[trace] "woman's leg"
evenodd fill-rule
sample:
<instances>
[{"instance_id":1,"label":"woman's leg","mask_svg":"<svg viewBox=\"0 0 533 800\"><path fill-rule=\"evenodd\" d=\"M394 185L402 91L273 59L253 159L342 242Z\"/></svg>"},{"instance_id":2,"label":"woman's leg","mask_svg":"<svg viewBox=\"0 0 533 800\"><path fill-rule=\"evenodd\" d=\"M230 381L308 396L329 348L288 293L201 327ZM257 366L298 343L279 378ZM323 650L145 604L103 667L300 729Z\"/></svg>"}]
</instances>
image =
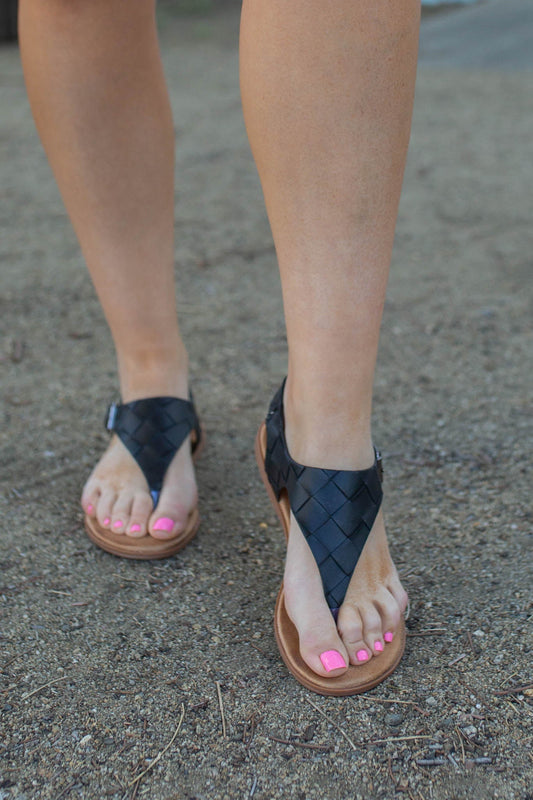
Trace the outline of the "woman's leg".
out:
<instances>
[{"instance_id":1,"label":"woman's leg","mask_svg":"<svg viewBox=\"0 0 533 800\"><path fill-rule=\"evenodd\" d=\"M28 93L35 121L85 257L115 343L123 402L156 395L188 396L187 357L177 326L173 269L174 139L171 111L159 55L155 22L155 0L137 0L133 4L120 0L20 0L21 51ZM81 504L103 527L140 537L148 530L157 538L171 537L184 528L189 510L196 502L196 489L189 450L186 442L169 468L158 507L154 513L143 475L122 443L115 436L107 452L95 469L84 490Z\"/></svg>"},{"instance_id":2,"label":"woman's leg","mask_svg":"<svg viewBox=\"0 0 533 800\"><path fill-rule=\"evenodd\" d=\"M289 348L289 368L285 399L287 437L291 455L300 463L334 469L363 469L374 463L370 422L372 389L380 326L411 120L419 23L419 0L375 0L339 0L333 4L317 0L244 0L241 28L241 83L245 121L262 184L280 266ZM394 633L408 601L388 552L383 519L380 512L356 569L336 626L325 602L316 564L294 519L291 523L284 583L286 608L299 632L302 657L314 671L326 676L319 654L335 649L354 665L380 654L386 633Z\"/></svg>"}]
</instances>

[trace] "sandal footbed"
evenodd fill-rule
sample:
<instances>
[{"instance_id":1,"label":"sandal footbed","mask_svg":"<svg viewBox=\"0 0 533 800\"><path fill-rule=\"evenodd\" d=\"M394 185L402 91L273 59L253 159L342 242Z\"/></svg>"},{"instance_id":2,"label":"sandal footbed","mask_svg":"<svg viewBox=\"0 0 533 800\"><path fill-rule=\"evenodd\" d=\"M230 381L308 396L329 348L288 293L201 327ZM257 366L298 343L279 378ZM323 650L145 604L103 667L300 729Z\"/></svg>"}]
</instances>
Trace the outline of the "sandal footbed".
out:
<instances>
[{"instance_id":1,"label":"sandal footbed","mask_svg":"<svg viewBox=\"0 0 533 800\"><path fill-rule=\"evenodd\" d=\"M97 520L86 514L84 520L86 532L93 543L110 554L121 557L139 560L149 560L167 558L181 551L195 536L199 527L200 519L198 509L196 508L190 512L185 529L176 536L169 539L157 539L148 534L141 537L132 537L124 533L118 534L100 526ZM193 461L196 461L203 451L205 444L205 435L202 429L200 442L193 453Z\"/></svg>"},{"instance_id":2,"label":"sandal footbed","mask_svg":"<svg viewBox=\"0 0 533 800\"><path fill-rule=\"evenodd\" d=\"M157 539L148 534L141 537L133 537L126 534L117 534L101 527L95 519L85 516L85 528L88 536L96 545L107 552L117 556L134 559L145 560L164 558L174 555L185 547L194 537L198 529L200 520L198 510L194 509L189 515L186 528L177 536L170 539Z\"/></svg>"},{"instance_id":3,"label":"sandal footbed","mask_svg":"<svg viewBox=\"0 0 533 800\"><path fill-rule=\"evenodd\" d=\"M350 665L345 673L337 677L323 677L314 672L305 662L300 655L298 633L286 610L282 585L279 591L276 603L274 617L274 630L279 652L285 664L293 676L305 687L319 694L330 696L342 696L362 693L370 690L387 678L397 667L402 657L405 647L406 633L403 618L394 636L393 642L386 644L383 652L371 658L368 663L356 666ZM288 538L290 519L290 505L285 491L278 501L272 489L265 470L265 461L267 434L264 421L257 434L255 450L259 470L271 502L280 520L286 539Z\"/></svg>"}]
</instances>

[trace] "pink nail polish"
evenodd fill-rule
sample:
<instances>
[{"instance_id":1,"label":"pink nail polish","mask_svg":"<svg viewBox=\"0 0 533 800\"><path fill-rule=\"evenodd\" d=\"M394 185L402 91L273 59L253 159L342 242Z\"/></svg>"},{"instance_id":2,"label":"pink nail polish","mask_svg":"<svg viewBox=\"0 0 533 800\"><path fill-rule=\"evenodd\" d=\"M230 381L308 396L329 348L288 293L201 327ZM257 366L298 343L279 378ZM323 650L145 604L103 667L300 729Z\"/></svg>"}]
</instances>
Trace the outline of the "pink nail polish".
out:
<instances>
[{"instance_id":1,"label":"pink nail polish","mask_svg":"<svg viewBox=\"0 0 533 800\"><path fill-rule=\"evenodd\" d=\"M384 635L384 640L389 643L392 642L393 638L393 633L391 632L386 632Z\"/></svg>"},{"instance_id":2,"label":"pink nail polish","mask_svg":"<svg viewBox=\"0 0 533 800\"><path fill-rule=\"evenodd\" d=\"M94 508L92 504L89 504L87 507L87 513L92 514L94 510Z\"/></svg>"},{"instance_id":3,"label":"pink nail polish","mask_svg":"<svg viewBox=\"0 0 533 800\"><path fill-rule=\"evenodd\" d=\"M130 532L133 533L138 532L141 530L141 526L138 524L132 524L134 525L130 526Z\"/></svg>"},{"instance_id":4,"label":"pink nail polish","mask_svg":"<svg viewBox=\"0 0 533 800\"><path fill-rule=\"evenodd\" d=\"M341 668L345 668L346 664L344 659L340 652L333 650L323 652L320 656L320 659L326 671L328 672L335 669Z\"/></svg>"},{"instance_id":5,"label":"pink nail polish","mask_svg":"<svg viewBox=\"0 0 533 800\"><path fill-rule=\"evenodd\" d=\"M384 648L383 649L383 645L380 641L376 641L374 644L374 649L378 652L382 652Z\"/></svg>"},{"instance_id":6,"label":"pink nail polish","mask_svg":"<svg viewBox=\"0 0 533 800\"><path fill-rule=\"evenodd\" d=\"M103 525L106 526L108 526L110 522L110 518L108 517L106 517L103 521Z\"/></svg>"},{"instance_id":7,"label":"pink nail polish","mask_svg":"<svg viewBox=\"0 0 533 800\"><path fill-rule=\"evenodd\" d=\"M162 517L157 520L153 527L153 530L158 531L162 531L169 532L173 529L174 525L174 521L171 519L166 517Z\"/></svg>"},{"instance_id":8,"label":"pink nail polish","mask_svg":"<svg viewBox=\"0 0 533 800\"><path fill-rule=\"evenodd\" d=\"M364 662L365 661L369 658L368 654L365 650L361 650L357 652L356 656L358 661Z\"/></svg>"},{"instance_id":9,"label":"pink nail polish","mask_svg":"<svg viewBox=\"0 0 533 800\"><path fill-rule=\"evenodd\" d=\"M117 520L113 525L114 528L116 529L122 527L123 524L121 520Z\"/></svg>"}]
</instances>

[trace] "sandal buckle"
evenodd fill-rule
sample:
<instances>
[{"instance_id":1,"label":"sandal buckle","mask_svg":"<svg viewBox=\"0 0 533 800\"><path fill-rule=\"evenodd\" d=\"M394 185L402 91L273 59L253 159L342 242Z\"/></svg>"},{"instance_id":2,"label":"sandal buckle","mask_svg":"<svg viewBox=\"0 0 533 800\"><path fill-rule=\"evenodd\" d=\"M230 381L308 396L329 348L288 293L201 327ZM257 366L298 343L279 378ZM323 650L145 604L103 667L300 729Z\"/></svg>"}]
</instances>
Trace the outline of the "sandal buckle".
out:
<instances>
[{"instance_id":1,"label":"sandal buckle","mask_svg":"<svg viewBox=\"0 0 533 800\"><path fill-rule=\"evenodd\" d=\"M108 431L113 431L118 409L117 403L112 403L108 409L106 421L105 426Z\"/></svg>"}]
</instances>

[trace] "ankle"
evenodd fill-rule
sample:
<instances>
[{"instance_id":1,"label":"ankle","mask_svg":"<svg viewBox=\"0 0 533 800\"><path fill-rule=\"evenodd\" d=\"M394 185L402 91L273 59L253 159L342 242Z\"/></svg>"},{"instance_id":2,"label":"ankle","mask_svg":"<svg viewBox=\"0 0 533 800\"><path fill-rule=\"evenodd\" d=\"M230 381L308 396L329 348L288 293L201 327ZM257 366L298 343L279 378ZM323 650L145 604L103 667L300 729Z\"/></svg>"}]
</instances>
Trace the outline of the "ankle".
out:
<instances>
[{"instance_id":1,"label":"ankle","mask_svg":"<svg viewBox=\"0 0 533 800\"><path fill-rule=\"evenodd\" d=\"M301 464L331 469L363 469L372 465L374 458L369 411L360 412L350 395L345 402L334 392L314 392L302 394L287 381L284 396L285 429L288 448L292 457Z\"/></svg>"},{"instance_id":2,"label":"ankle","mask_svg":"<svg viewBox=\"0 0 533 800\"><path fill-rule=\"evenodd\" d=\"M144 397L157 396L174 396L187 398L189 393L188 378L188 357L183 347L182 352L160 350L119 357L119 377L122 401L127 402Z\"/></svg>"}]
</instances>

